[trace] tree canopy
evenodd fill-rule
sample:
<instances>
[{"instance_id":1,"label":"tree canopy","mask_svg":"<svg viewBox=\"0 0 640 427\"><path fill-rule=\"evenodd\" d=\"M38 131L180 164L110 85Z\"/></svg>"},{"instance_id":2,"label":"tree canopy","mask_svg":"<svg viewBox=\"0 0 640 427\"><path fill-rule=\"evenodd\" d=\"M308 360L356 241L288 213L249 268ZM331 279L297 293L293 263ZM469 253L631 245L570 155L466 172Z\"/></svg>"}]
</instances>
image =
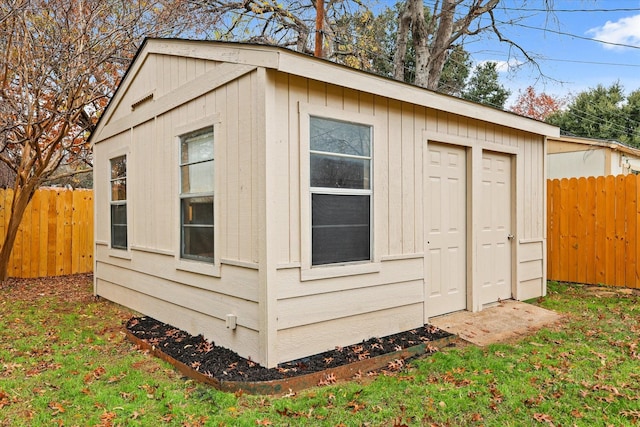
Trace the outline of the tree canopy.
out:
<instances>
[{"instance_id":1,"label":"tree canopy","mask_svg":"<svg viewBox=\"0 0 640 427\"><path fill-rule=\"evenodd\" d=\"M640 89L625 95L623 88L619 83L615 83L608 87L600 85L580 93L571 100L566 108L551 115L547 118L547 122L560 127L564 133L584 137L614 140L635 146L640 146Z\"/></svg>"},{"instance_id":2,"label":"tree canopy","mask_svg":"<svg viewBox=\"0 0 640 427\"><path fill-rule=\"evenodd\" d=\"M529 86L524 91L520 91L517 99L510 109L512 112L538 120L543 121L547 119L551 115L559 111L566 103L565 99L554 97L543 92L538 94L533 87Z\"/></svg>"},{"instance_id":3,"label":"tree canopy","mask_svg":"<svg viewBox=\"0 0 640 427\"><path fill-rule=\"evenodd\" d=\"M145 0L108 0L96 1L74 0L0 0L0 161L15 173L13 198L8 226L0 253L0 281L7 278L6 267L22 215L38 186L53 178L61 165L70 164L79 161L91 164L91 151L86 138L102 112L135 51L145 36L167 36L176 35L188 30L195 34L199 18L190 15L188 4L183 1Z\"/></svg>"},{"instance_id":4,"label":"tree canopy","mask_svg":"<svg viewBox=\"0 0 640 427\"><path fill-rule=\"evenodd\" d=\"M511 92L499 83L498 77L497 64L494 62L485 62L477 66L466 87L462 94L463 98L477 102L497 108L504 109L505 104Z\"/></svg>"},{"instance_id":5,"label":"tree canopy","mask_svg":"<svg viewBox=\"0 0 640 427\"><path fill-rule=\"evenodd\" d=\"M339 0L326 2L320 28L316 29L316 8L318 4L315 0L187 0L204 13L218 17L220 23L210 35L214 38L263 43L293 48L301 52L312 53L312 34L320 32L323 37L323 57L355 67L385 75L431 89L448 91L447 87L453 87L449 93L458 93L464 67L454 70L451 58L463 52L465 38L491 35L520 53L526 62L535 64L535 60L520 45L503 34L501 27L517 22L517 18L505 23L495 19L494 11L500 4L499 0L439 0L425 7L424 0L403 0L375 15L361 0ZM553 7L553 0L544 0L544 7L550 11ZM532 0L518 0L522 7ZM390 35L395 37L394 41L389 40ZM442 81L450 82L442 85Z\"/></svg>"}]
</instances>

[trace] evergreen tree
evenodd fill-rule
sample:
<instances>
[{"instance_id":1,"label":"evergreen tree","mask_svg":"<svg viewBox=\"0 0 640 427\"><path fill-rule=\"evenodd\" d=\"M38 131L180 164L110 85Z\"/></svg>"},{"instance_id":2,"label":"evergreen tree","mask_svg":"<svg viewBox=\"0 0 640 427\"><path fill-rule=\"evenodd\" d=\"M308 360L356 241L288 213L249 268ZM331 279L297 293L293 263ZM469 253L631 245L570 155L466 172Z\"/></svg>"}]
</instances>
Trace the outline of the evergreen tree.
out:
<instances>
[{"instance_id":1,"label":"evergreen tree","mask_svg":"<svg viewBox=\"0 0 640 427\"><path fill-rule=\"evenodd\" d=\"M499 83L497 68L497 63L493 62L486 62L477 66L467 84L467 86L462 95L463 98L497 108L504 109L505 104L511 92Z\"/></svg>"},{"instance_id":2,"label":"evergreen tree","mask_svg":"<svg viewBox=\"0 0 640 427\"><path fill-rule=\"evenodd\" d=\"M608 87L601 85L578 94L565 110L555 113L548 118L546 122L560 127L563 132L583 137L614 140L636 146L640 146L640 130L638 120L640 120L640 90L633 91L629 96L625 96L622 86L617 82Z\"/></svg>"}]
</instances>

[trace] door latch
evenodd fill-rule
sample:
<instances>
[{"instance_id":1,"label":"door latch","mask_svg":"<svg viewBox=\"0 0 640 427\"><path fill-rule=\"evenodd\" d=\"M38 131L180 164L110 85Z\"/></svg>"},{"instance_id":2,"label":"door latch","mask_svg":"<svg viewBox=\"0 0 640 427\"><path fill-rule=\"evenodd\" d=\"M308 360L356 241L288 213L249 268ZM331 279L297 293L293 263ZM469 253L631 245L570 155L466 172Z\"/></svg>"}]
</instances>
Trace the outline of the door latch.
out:
<instances>
[{"instance_id":1,"label":"door latch","mask_svg":"<svg viewBox=\"0 0 640 427\"><path fill-rule=\"evenodd\" d=\"M508 237L507 235L508 240L512 240L514 239L514 235L510 233L509 232Z\"/></svg>"}]
</instances>

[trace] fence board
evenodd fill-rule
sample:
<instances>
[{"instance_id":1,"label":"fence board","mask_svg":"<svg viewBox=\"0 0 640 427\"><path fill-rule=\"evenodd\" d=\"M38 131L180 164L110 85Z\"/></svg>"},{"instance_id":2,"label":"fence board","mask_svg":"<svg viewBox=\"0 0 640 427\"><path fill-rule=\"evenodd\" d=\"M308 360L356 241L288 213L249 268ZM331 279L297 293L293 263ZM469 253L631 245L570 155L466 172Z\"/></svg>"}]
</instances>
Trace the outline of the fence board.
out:
<instances>
[{"instance_id":1,"label":"fence board","mask_svg":"<svg viewBox=\"0 0 640 427\"><path fill-rule=\"evenodd\" d=\"M608 196L605 200L605 213L606 217L605 228L606 237L605 244L605 283L615 285L615 200L615 179L611 176L607 176L605 179L605 194Z\"/></svg>"},{"instance_id":2,"label":"fence board","mask_svg":"<svg viewBox=\"0 0 640 427\"><path fill-rule=\"evenodd\" d=\"M582 259L587 253L588 242L587 235L587 208L585 204L580 203L576 203L576 209L575 211L577 216L575 222L575 237L574 246L576 270L576 276L579 282L583 284L586 280L587 274L586 268L582 268ZM578 199L581 194L586 194L587 190L587 182L586 178L581 178L577 180L576 195Z\"/></svg>"},{"instance_id":3,"label":"fence board","mask_svg":"<svg viewBox=\"0 0 640 427\"><path fill-rule=\"evenodd\" d=\"M636 245L636 270L634 280L634 288L640 288L640 272L637 270L640 270L640 248L637 247L640 237L640 183L636 182L636 217L637 221L635 237L631 236L630 237Z\"/></svg>"},{"instance_id":4,"label":"fence board","mask_svg":"<svg viewBox=\"0 0 640 427\"><path fill-rule=\"evenodd\" d=\"M595 260L596 256L596 184L596 180L593 176L586 179L586 187L585 194L593 195L586 200L585 223L585 233L584 237L585 241L585 258L580 259L580 264L586 264L584 269L585 275L585 279L584 283L597 283L596 274L596 262L588 262L588 260Z\"/></svg>"},{"instance_id":5,"label":"fence board","mask_svg":"<svg viewBox=\"0 0 640 427\"><path fill-rule=\"evenodd\" d=\"M625 207L626 203L624 179L624 175L615 176L615 190L616 194L615 201L615 238L614 242L615 246L615 286L625 286L625 274L626 270L625 265L625 231L626 217Z\"/></svg>"},{"instance_id":6,"label":"fence board","mask_svg":"<svg viewBox=\"0 0 640 427\"><path fill-rule=\"evenodd\" d=\"M548 198L550 202L547 210L552 214L548 222L548 228L560 231L559 230L560 224L560 213L559 209L560 199L560 180L554 180L550 182L548 190ZM548 259L547 266L549 270L549 274L553 277L559 277L560 273L560 241L559 232L555 233L549 233L548 246L549 257Z\"/></svg>"},{"instance_id":7,"label":"fence board","mask_svg":"<svg viewBox=\"0 0 640 427\"><path fill-rule=\"evenodd\" d=\"M625 190L626 198L624 208L626 210L625 214L626 222L626 231L624 237L625 251L625 287L636 287L636 244L632 240L632 236L636 236L637 217L636 212L637 200L636 195L637 179L632 175L625 176Z\"/></svg>"},{"instance_id":8,"label":"fence board","mask_svg":"<svg viewBox=\"0 0 640 427\"><path fill-rule=\"evenodd\" d=\"M49 191L48 222L47 224L48 228L48 240L47 245L48 249L47 254L47 276L53 276L57 275L56 268L56 258L57 224L58 217L57 208L57 204L58 196L57 198L58 191Z\"/></svg>"},{"instance_id":9,"label":"fence board","mask_svg":"<svg viewBox=\"0 0 640 427\"><path fill-rule=\"evenodd\" d=\"M569 190L569 181L566 179L561 179L560 186L561 191L560 193L559 216L560 221L559 250L559 277L563 278L558 280L566 280L568 264L568 252L569 228L568 224L570 218L570 214L568 206Z\"/></svg>"},{"instance_id":10,"label":"fence board","mask_svg":"<svg viewBox=\"0 0 640 427\"><path fill-rule=\"evenodd\" d=\"M29 256L30 260L28 268L30 272L37 271L39 270L39 258L41 233L40 228L41 192L36 192L32 199L31 220L32 224L31 231Z\"/></svg>"},{"instance_id":11,"label":"fence board","mask_svg":"<svg viewBox=\"0 0 640 427\"><path fill-rule=\"evenodd\" d=\"M39 218L40 228L40 239L38 249L39 249L38 258L38 264L37 277L43 277L47 275L48 244L49 229L48 224L50 191L43 189L35 193L40 195L40 214Z\"/></svg>"},{"instance_id":12,"label":"fence board","mask_svg":"<svg viewBox=\"0 0 640 427\"><path fill-rule=\"evenodd\" d=\"M568 200L566 210L569 216L568 225L568 238L566 250L567 252L567 261L565 271L565 277L577 277L577 263L578 259L577 252L580 249L578 243L577 230L579 214L578 209L578 192L578 180L571 179L573 180L568 180Z\"/></svg>"},{"instance_id":13,"label":"fence board","mask_svg":"<svg viewBox=\"0 0 640 427\"><path fill-rule=\"evenodd\" d=\"M548 195L547 199L548 205L547 270L548 278L554 280L593 284L601 284L639 288L640 284L640 218L640 176L632 175L621 175L583 179L549 180L547 187Z\"/></svg>"},{"instance_id":14,"label":"fence board","mask_svg":"<svg viewBox=\"0 0 640 427\"><path fill-rule=\"evenodd\" d=\"M9 264L10 276L27 278L92 272L93 266L93 190L73 190L44 188L36 191L24 214L12 252ZM9 189L4 190L0 189L0 245L4 237L9 220L13 191Z\"/></svg>"},{"instance_id":15,"label":"fence board","mask_svg":"<svg viewBox=\"0 0 640 427\"><path fill-rule=\"evenodd\" d=\"M596 271L597 275L595 283L605 283L606 279L606 187L605 185L606 181L604 177L598 177L596 181L596 228L595 232L596 246Z\"/></svg>"}]
</instances>

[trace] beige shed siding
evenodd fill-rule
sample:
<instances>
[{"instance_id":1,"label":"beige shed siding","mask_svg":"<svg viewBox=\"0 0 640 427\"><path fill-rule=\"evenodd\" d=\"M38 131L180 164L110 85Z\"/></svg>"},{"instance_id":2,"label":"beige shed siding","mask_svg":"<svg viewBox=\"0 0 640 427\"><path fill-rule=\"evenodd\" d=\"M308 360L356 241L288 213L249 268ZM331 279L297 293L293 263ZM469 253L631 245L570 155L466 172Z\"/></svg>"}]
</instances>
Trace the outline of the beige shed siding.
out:
<instances>
[{"instance_id":1,"label":"beige shed siding","mask_svg":"<svg viewBox=\"0 0 640 427\"><path fill-rule=\"evenodd\" d=\"M421 258L383 261L380 273L310 281L301 283L299 270L295 268L280 269L277 274L278 362L285 361L356 342L366 338L385 335L422 326L423 322L423 263ZM336 336L335 331L341 331Z\"/></svg>"},{"instance_id":2,"label":"beige shed siding","mask_svg":"<svg viewBox=\"0 0 640 427\"><path fill-rule=\"evenodd\" d=\"M215 340L216 345L234 349L238 354L253 360L259 360L258 332L240 325L234 330L228 330L225 325L225 320L194 310L190 307L174 304L169 300L158 298L158 293L148 294L137 292L134 288L126 286L130 283L119 281L115 284L97 276L97 286L101 290L100 296L116 302L126 302L127 307L164 322L180 328L194 335L200 334Z\"/></svg>"},{"instance_id":3,"label":"beige shed siding","mask_svg":"<svg viewBox=\"0 0 640 427\"><path fill-rule=\"evenodd\" d=\"M117 120L125 116L132 111L131 105L152 94L154 99L158 99L165 95L174 91L187 82L215 68L219 63L205 60L157 54L153 54L148 56L136 75L136 84L130 88L120 101L117 108L112 110L115 114L110 120Z\"/></svg>"},{"instance_id":4,"label":"beige shed siding","mask_svg":"<svg viewBox=\"0 0 640 427\"><path fill-rule=\"evenodd\" d=\"M385 222L382 235L375 236L379 256L421 253L423 241L422 221L416 219L422 217L423 207L421 198L422 186L422 142L415 136L421 134L425 123L425 108L369 95L364 95L338 86L297 77L278 72L275 78L277 90L275 103L282 111L277 138L279 154L275 157L279 160L277 194L279 202L289 209L283 209L278 224L279 235L289 237L278 241L278 263L282 266L291 266L300 263L300 234L299 139L299 122L298 105L302 103L342 110L374 115L382 125L374 129L374 163L375 173L374 203L382 209L375 212L377 220ZM401 179L396 179L396 174L389 176L389 170L400 171ZM388 125L400 122L400 126Z\"/></svg>"},{"instance_id":5,"label":"beige shed siding","mask_svg":"<svg viewBox=\"0 0 640 427\"><path fill-rule=\"evenodd\" d=\"M290 238L279 241L279 264L288 265L300 262L299 233L299 199L300 189L296 179L299 175L298 122L298 104L302 102L349 111L372 112L377 117L383 117L384 126L375 129L375 160L376 187L373 195L384 209L375 212L378 218L387 218L384 236L376 236L376 247L382 256L421 253L423 249L422 217L424 210L422 199L422 151L424 144L422 133L424 129L475 140L479 149L485 143L519 148L523 158L518 201L523 210L518 233L520 239L543 238L543 164L542 137L465 118L436 110L379 97L368 96L333 85L279 73L276 77L276 106L286 107L278 136L281 162L279 174L278 199L288 205L288 214L280 217L279 230Z\"/></svg>"},{"instance_id":6,"label":"beige shed siding","mask_svg":"<svg viewBox=\"0 0 640 427\"><path fill-rule=\"evenodd\" d=\"M250 73L218 89L204 94L177 108L171 110L133 128L131 139L131 160L128 172L130 179L130 206L133 212L163 212L155 215L134 214L134 222L131 226L130 246L141 248L152 248L174 252L178 246L176 230L179 219L179 211L175 208L179 192L178 161L178 151L176 129L213 115L219 115L221 122L217 131L215 168L222 168L228 175L217 187L221 211L218 216L220 237L218 248L220 258L254 263L258 262L258 224L257 211L253 208L257 202L257 147L252 132L254 118L252 104L255 73ZM161 57L166 61L172 62L172 57ZM138 167L134 165L149 165L154 167ZM116 145L109 142L109 150ZM101 238L108 241L108 233ZM122 133L118 139L127 139Z\"/></svg>"},{"instance_id":7,"label":"beige shed siding","mask_svg":"<svg viewBox=\"0 0 640 427\"><path fill-rule=\"evenodd\" d=\"M277 350L282 360L292 360L322 351L333 349L337 346L344 346L362 341L364 339L389 335L402 331L410 330L422 324L416 324L415 319L422 317L423 309L421 301L420 303L373 312L357 316L346 317L284 330L278 331Z\"/></svg>"},{"instance_id":8,"label":"beige shed siding","mask_svg":"<svg viewBox=\"0 0 640 427\"><path fill-rule=\"evenodd\" d=\"M265 118L256 116L253 101L264 88L258 87L255 70L240 76L217 88L202 86L192 99L164 111L151 112L156 108L152 101L137 105L136 112L146 119L141 123L132 123L132 127L96 144L95 149L100 162L95 166L97 195L96 260L96 293L158 319L194 333L202 333L219 344L233 349L243 356L262 362L259 350L258 299L258 181L257 168L259 148L253 134L256 123ZM216 176L220 182L216 185L218 242L216 246L220 277L200 273L179 262L179 211L178 134L193 131L207 124L215 126L215 162ZM152 88L155 98L179 96L188 87L194 90L192 81L219 67L216 63L201 60L151 54L138 71L138 77L123 95L119 107L104 126L104 135L114 134L109 124L118 127L131 110L129 105ZM129 156L128 169L129 251L115 251L109 248L109 158L125 153ZM235 331L225 329L226 314L236 314L238 327ZM225 63L225 73L231 70Z\"/></svg>"},{"instance_id":9,"label":"beige shed siding","mask_svg":"<svg viewBox=\"0 0 640 427\"><path fill-rule=\"evenodd\" d=\"M430 141L467 147L470 211L468 277L475 281L473 248L477 208L471 208L483 150L508 153L514 161L513 200L517 202L514 256L515 297L522 300L544 293L544 137L529 132L552 132L547 127L477 106L364 75L266 47L236 47L180 42L153 42L145 59L131 71L134 81L109 109L96 137L96 232L96 293L192 332L201 333L246 357L270 365L366 339L421 326L425 320L424 225L430 199L424 193L424 151ZM299 122L317 111L373 125L373 261L369 264L310 268L309 197L299 180L308 181L308 154L300 151L308 142L308 123ZM216 215L216 266L206 273L201 264L179 260L179 212L178 135L205 125L215 123ZM115 251L109 248L109 158L126 153L129 157L129 251ZM476 284L470 283L468 309L479 310ZM238 315L238 330L229 332L224 325L226 314ZM153 100L138 103L132 113L130 105L153 92ZM332 83L318 81L328 77L319 71L334 72ZM200 56L225 62L196 59ZM510 129L509 124L529 131Z\"/></svg>"},{"instance_id":10,"label":"beige shed siding","mask_svg":"<svg viewBox=\"0 0 640 427\"><path fill-rule=\"evenodd\" d=\"M322 351L386 331L397 332L401 326L413 328L422 324L424 313L420 307L423 297L424 212L429 201L423 198L423 149L427 143L425 135L436 134L444 137L443 143L453 143L464 138L476 150L487 149L500 152L502 146L518 158L515 188L518 205L518 228L517 269L513 274L519 299L540 295L543 283L544 199L543 137L422 106L358 92L335 85L281 73L274 73L276 104L281 111L276 140L278 165L277 184L274 194L282 209L277 222L278 235L285 237L278 240L277 310L278 314L278 361L282 362L312 352ZM382 261L379 273L306 281L300 281L301 252L308 249L301 247L300 165L299 132L300 104L373 115L376 119L374 131L374 249ZM341 331L339 342L325 332L335 328ZM387 318L384 327L371 319ZM384 313L393 313L400 317L392 319Z\"/></svg>"}]
</instances>

